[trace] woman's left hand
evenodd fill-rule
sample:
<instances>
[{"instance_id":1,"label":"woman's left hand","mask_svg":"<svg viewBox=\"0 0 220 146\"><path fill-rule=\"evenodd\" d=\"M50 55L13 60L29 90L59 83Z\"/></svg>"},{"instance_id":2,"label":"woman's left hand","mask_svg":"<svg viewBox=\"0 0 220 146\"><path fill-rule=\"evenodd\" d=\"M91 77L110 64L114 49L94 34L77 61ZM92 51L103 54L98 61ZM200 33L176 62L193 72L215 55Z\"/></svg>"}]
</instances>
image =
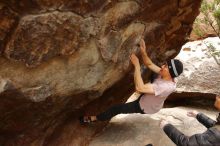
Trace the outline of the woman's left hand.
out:
<instances>
[{"instance_id":1,"label":"woman's left hand","mask_svg":"<svg viewBox=\"0 0 220 146\"><path fill-rule=\"evenodd\" d=\"M140 49L141 53L146 53L146 47L144 39L141 39L140 44Z\"/></svg>"}]
</instances>

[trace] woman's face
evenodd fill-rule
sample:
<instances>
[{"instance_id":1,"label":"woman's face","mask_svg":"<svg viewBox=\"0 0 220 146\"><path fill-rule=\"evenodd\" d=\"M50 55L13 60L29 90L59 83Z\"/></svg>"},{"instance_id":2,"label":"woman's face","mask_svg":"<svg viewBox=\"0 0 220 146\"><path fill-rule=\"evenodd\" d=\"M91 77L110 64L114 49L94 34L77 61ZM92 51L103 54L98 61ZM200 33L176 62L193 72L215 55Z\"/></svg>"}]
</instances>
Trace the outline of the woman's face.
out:
<instances>
[{"instance_id":1,"label":"woman's face","mask_svg":"<svg viewBox=\"0 0 220 146\"><path fill-rule=\"evenodd\" d=\"M220 96L216 96L216 99L214 105L220 112Z\"/></svg>"},{"instance_id":2,"label":"woman's face","mask_svg":"<svg viewBox=\"0 0 220 146\"><path fill-rule=\"evenodd\" d=\"M169 65L165 64L161 66L160 74L162 77L166 77L169 76L170 77L171 76L169 72L168 66Z\"/></svg>"}]
</instances>

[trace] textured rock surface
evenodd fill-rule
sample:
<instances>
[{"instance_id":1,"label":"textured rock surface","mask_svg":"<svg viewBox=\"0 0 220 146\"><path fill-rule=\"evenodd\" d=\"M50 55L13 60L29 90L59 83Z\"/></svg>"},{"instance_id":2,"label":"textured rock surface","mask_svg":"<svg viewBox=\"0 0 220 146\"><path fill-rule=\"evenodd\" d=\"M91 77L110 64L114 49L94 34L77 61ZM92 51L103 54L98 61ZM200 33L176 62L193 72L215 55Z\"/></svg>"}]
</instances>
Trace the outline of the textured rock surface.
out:
<instances>
[{"instance_id":1,"label":"textured rock surface","mask_svg":"<svg viewBox=\"0 0 220 146\"><path fill-rule=\"evenodd\" d=\"M60 137L56 134L57 127L61 133L67 127L59 126L69 116L73 116L73 122L77 123L76 118L79 114L91 112L94 113L104 109L116 102L121 102L125 96L130 90L132 83L132 74L125 76L131 69L129 62L129 54L132 52L137 52L137 44L143 35L150 48L156 48L148 51L152 58L159 63L177 54L181 46L186 40L191 31L192 24L195 18L199 14L200 1L186 0L124 0L120 1L114 0L93 0L89 1L85 0L81 1L75 0L71 1L65 0L23 0L19 1L15 0L0 0L0 49L1 53L0 60L0 120L0 145L49 145L55 139ZM96 128L90 131L85 127L82 131L74 140L76 145L80 145L83 140L87 141L95 132ZM99 99L103 92L111 87L111 89ZM96 104L97 108L93 109ZM76 127L80 127L76 123Z\"/></svg>"},{"instance_id":2,"label":"textured rock surface","mask_svg":"<svg viewBox=\"0 0 220 146\"><path fill-rule=\"evenodd\" d=\"M220 42L219 38L215 37L213 38L208 38L204 40L200 41L190 42L186 44L183 46L181 51L177 57L178 58L179 58L183 61L184 65L184 71L182 75L178 78L177 89L177 91L181 92L196 93L206 93L219 94L220 96L220 73L219 75L220 69L220 57L216 55L215 54L216 60L213 57L210 53L210 49L208 49L209 44L211 44L216 48L216 52L220 52L219 46Z\"/></svg>"}]
</instances>

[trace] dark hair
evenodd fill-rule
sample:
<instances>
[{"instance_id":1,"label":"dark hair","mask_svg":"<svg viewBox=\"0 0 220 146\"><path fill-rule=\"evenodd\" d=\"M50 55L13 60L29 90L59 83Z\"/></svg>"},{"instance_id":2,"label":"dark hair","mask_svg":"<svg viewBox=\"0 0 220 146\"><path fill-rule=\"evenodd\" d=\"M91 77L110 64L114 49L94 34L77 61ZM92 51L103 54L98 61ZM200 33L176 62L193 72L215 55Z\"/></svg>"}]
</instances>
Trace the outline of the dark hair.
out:
<instances>
[{"instance_id":1,"label":"dark hair","mask_svg":"<svg viewBox=\"0 0 220 146\"><path fill-rule=\"evenodd\" d=\"M216 124L220 125L220 112L216 120L217 121Z\"/></svg>"}]
</instances>

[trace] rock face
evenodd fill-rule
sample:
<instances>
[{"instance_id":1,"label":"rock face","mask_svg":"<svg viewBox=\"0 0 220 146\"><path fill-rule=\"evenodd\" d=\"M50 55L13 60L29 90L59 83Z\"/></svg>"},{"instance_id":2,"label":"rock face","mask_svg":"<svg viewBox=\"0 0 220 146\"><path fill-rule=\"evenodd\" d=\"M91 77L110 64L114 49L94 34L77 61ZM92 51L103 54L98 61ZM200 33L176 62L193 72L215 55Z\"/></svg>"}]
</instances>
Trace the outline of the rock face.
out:
<instances>
[{"instance_id":1,"label":"rock face","mask_svg":"<svg viewBox=\"0 0 220 146\"><path fill-rule=\"evenodd\" d=\"M216 94L220 95L220 73L219 75L220 69L220 56L218 56L218 54L220 55L220 51L219 46L220 42L219 38L215 37L211 38L208 38L204 40L199 41L191 42L188 43L183 46L181 51L177 57L178 58L182 60L184 64L184 71L182 75L178 78L177 89L177 91L181 92L194 93L207 93ZM210 43L215 49L216 47L216 50L214 50L210 47Z\"/></svg>"},{"instance_id":2,"label":"rock face","mask_svg":"<svg viewBox=\"0 0 220 146\"><path fill-rule=\"evenodd\" d=\"M26 0L0 0L0 69L0 145L53 145L53 139L58 139L59 135L57 135L56 130L62 132L66 127L59 125L69 121L66 117L70 116L73 117L70 121L76 122L75 129L79 128L76 118L79 114L86 113L96 113L116 102L122 102L123 97L131 91L132 81L132 75L127 73L132 70L129 61L129 55L133 52L138 53L138 44L142 36L150 48L155 48L148 51L152 59L159 64L167 59L177 54L191 32L193 21L198 14L201 1L187 0L124 0L120 1L112 0L93 0L89 1L85 0L80 1L76 0L34 0L30 1ZM77 136L73 138L76 145L84 145L83 140L88 141L98 127L91 130L85 128L81 128L82 132L79 132ZM64 141L59 145L66 145ZM122 95L113 98L113 95L118 95ZM116 94L112 92L120 92Z\"/></svg>"}]
</instances>

